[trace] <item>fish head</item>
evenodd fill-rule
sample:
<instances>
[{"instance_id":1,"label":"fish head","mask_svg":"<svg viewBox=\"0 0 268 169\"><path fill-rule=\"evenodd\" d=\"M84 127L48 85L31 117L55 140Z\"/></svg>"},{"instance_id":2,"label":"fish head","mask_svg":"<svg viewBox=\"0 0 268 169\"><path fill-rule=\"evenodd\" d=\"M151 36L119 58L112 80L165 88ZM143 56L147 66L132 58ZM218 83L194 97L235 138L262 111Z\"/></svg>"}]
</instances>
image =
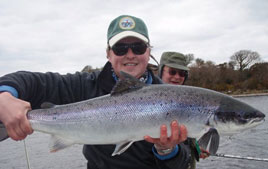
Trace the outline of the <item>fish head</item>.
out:
<instances>
[{"instance_id":1,"label":"fish head","mask_svg":"<svg viewBox=\"0 0 268 169\"><path fill-rule=\"evenodd\" d=\"M249 105L245 103L235 99L231 97L227 98L224 98L221 102L220 106L219 107L215 112L213 121L214 123L214 127L217 128L217 129L219 133L229 135L241 132L242 131L252 128L264 122L265 116L265 114Z\"/></svg>"}]
</instances>

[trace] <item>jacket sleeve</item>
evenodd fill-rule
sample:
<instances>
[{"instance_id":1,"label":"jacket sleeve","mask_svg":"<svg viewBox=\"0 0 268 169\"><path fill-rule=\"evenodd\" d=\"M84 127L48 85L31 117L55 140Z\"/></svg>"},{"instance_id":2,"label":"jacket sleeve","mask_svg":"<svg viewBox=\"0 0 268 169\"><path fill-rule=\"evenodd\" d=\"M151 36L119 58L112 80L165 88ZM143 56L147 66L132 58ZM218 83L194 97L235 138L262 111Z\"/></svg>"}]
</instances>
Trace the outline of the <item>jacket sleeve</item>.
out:
<instances>
[{"instance_id":1,"label":"jacket sleeve","mask_svg":"<svg viewBox=\"0 0 268 169\"><path fill-rule=\"evenodd\" d=\"M31 103L33 109L35 108L39 108L43 102L51 102L55 104L65 104L80 101L94 96L94 87L96 87L96 77L95 73L91 73L91 74L84 72L83 73L79 72L72 74L61 75L57 73L50 73L52 72L44 73L37 73L22 71L14 73L12 73L4 76L0 78L0 85L5 85L10 86L16 89L18 93L19 99L25 100Z\"/></svg>"},{"instance_id":2,"label":"jacket sleeve","mask_svg":"<svg viewBox=\"0 0 268 169\"><path fill-rule=\"evenodd\" d=\"M159 169L187 169L189 167L190 159L189 151L190 151L189 147L184 144L185 143L182 143L178 145L179 147L179 151L176 156L170 159L166 160L161 160L156 157L155 158L156 162L159 167Z\"/></svg>"}]
</instances>

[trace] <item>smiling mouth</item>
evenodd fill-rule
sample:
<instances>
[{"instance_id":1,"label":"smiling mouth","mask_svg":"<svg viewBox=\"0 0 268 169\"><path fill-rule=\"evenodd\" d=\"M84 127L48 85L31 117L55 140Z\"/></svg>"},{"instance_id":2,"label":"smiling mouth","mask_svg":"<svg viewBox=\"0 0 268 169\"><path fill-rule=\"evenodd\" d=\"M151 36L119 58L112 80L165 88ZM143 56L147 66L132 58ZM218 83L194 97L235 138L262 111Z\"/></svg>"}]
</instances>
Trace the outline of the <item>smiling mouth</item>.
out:
<instances>
[{"instance_id":1,"label":"smiling mouth","mask_svg":"<svg viewBox=\"0 0 268 169\"><path fill-rule=\"evenodd\" d=\"M128 63L124 64L124 66L136 66L138 64L134 63Z\"/></svg>"},{"instance_id":2,"label":"smiling mouth","mask_svg":"<svg viewBox=\"0 0 268 169\"><path fill-rule=\"evenodd\" d=\"M171 83L177 84L181 83L177 81L175 82L176 81L171 81Z\"/></svg>"}]
</instances>

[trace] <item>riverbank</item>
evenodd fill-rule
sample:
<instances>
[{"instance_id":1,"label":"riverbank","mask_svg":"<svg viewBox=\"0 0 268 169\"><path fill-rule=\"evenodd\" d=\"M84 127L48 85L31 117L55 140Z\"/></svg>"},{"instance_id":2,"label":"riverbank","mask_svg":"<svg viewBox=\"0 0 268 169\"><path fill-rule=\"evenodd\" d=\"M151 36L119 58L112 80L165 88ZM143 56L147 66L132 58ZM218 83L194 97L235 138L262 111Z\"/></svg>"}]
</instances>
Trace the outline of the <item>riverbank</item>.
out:
<instances>
[{"instance_id":1,"label":"riverbank","mask_svg":"<svg viewBox=\"0 0 268 169\"><path fill-rule=\"evenodd\" d=\"M257 96L264 96L268 95L268 90L254 90L240 91L241 90L232 92L231 91L227 92L222 92L224 93L231 96L236 97L242 97Z\"/></svg>"},{"instance_id":2,"label":"riverbank","mask_svg":"<svg viewBox=\"0 0 268 169\"><path fill-rule=\"evenodd\" d=\"M268 96L268 93L255 93L251 94L242 94L230 95L233 97L248 97L261 96Z\"/></svg>"}]
</instances>

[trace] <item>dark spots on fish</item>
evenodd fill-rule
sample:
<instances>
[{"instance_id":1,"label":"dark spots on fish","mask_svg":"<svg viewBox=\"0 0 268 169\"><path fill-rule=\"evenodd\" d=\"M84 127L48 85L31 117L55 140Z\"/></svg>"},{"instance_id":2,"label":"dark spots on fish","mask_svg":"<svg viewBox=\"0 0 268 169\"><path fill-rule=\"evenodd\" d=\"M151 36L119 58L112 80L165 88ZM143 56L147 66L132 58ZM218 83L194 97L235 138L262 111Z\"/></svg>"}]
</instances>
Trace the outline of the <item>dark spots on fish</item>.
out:
<instances>
[{"instance_id":1,"label":"dark spots on fish","mask_svg":"<svg viewBox=\"0 0 268 169\"><path fill-rule=\"evenodd\" d=\"M54 120L57 120L57 117L55 116L54 115L52 119Z\"/></svg>"},{"instance_id":2,"label":"dark spots on fish","mask_svg":"<svg viewBox=\"0 0 268 169\"><path fill-rule=\"evenodd\" d=\"M140 97L140 100L143 100L143 97Z\"/></svg>"},{"instance_id":3,"label":"dark spots on fish","mask_svg":"<svg viewBox=\"0 0 268 169\"><path fill-rule=\"evenodd\" d=\"M165 116L166 120L170 114L168 111L166 114L166 118Z\"/></svg>"},{"instance_id":4,"label":"dark spots on fish","mask_svg":"<svg viewBox=\"0 0 268 169\"><path fill-rule=\"evenodd\" d=\"M216 112L215 114L219 120L223 122L224 123L231 121L235 121L241 124L243 124L247 123L247 120L241 116L241 113L237 112L223 112L219 111L221 112Z\"/></svg>"},{"instance_id":5,"label":"dark spots on fish","mask_svg":"<svg viewBox=\"0 0 268 169\"><path fill-rule=\"evenodd\" d=\"M250 113L248 112L244 113L243 118L248 119L259 117L259 118L263 118L266 116L264 114L258 111L254 111Z\"/></svg>"}]
</instances>

